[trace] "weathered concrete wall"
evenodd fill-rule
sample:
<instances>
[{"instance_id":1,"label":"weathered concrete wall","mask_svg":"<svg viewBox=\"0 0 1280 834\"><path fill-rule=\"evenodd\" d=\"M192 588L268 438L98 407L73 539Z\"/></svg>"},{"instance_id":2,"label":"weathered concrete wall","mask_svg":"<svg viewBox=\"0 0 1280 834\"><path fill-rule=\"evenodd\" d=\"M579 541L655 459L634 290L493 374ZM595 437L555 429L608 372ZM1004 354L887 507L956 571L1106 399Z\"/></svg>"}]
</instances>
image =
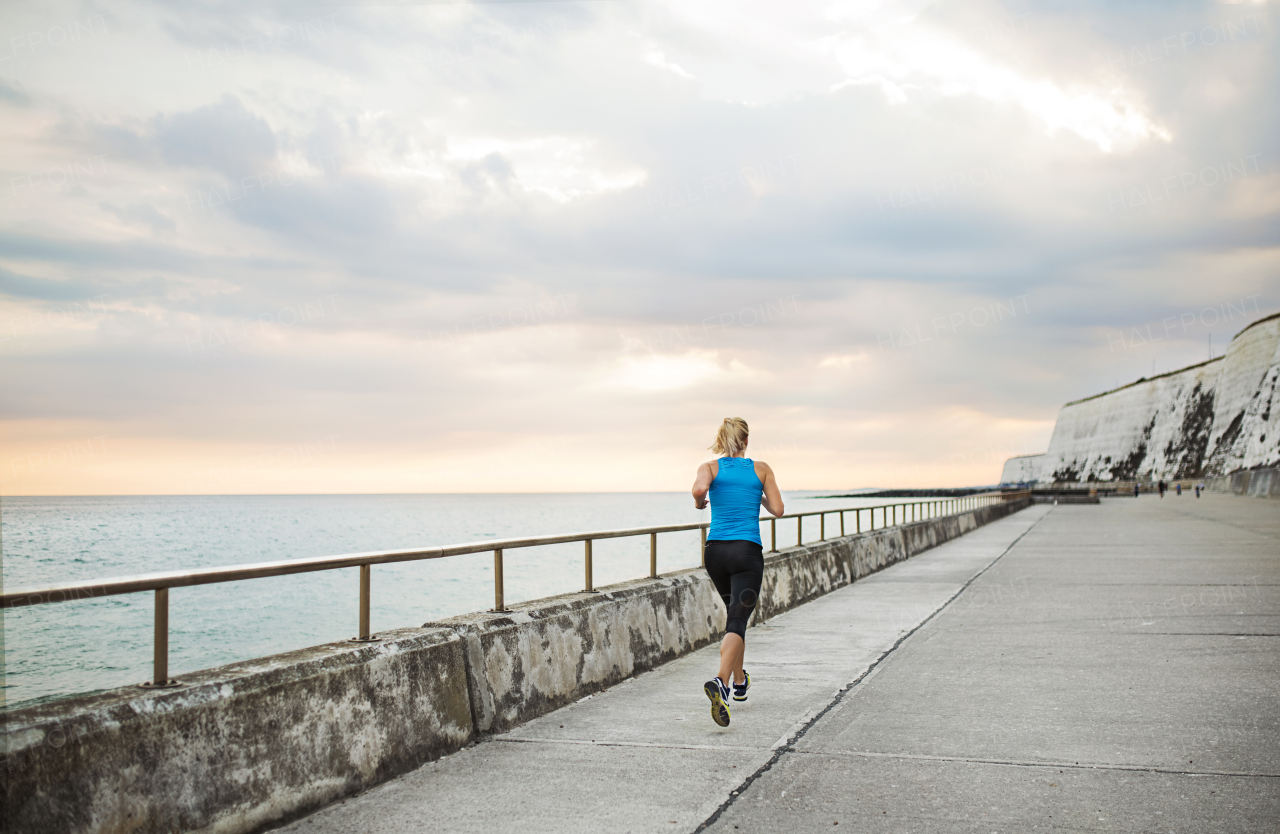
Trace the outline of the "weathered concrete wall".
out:
<instances>
[{"instance_id":1,"label":"weathered concrete wall","mask_svg":"<svg viewBox=\"0 0 1280 834\"><path fill-rule=\"evenodd\" d=\"M1271 422L1273 413L1280 411L1280 314L1258 320L1235 336L1223 357L1062 406L1046 455L1036 459L1014 458L1006 463L1006 473L1015 461L1023 480L1070 482L1178 479L1222 475L1241 469L1275 466L1280 460L1280 433Z\"/></svg>"},{"instance_id":2,"label":"weathered concrete wall","mask_svg":"<svg viewBox=\"0 0 1280 834\"><path fill-rule=\"evenodd\" d=\"M1033 503L1038 504L1101 504L1101 499L1098 494L1088 495L1065 493L1055 493L1046 491L1033 495Z\"/></svg>"},{"instance_id":3,"label":"weathered concrete wall","mask_svg":"<svg viewBox=\"0 0 1280 834\"><path fill-rule=\"evenodd\" d=\"M501 732L720 639L724 625L724 607L702 568L607 587L594 594L577 593L516 605L512 614L479 613L424 624L453 629L467 639L472 708L478 732ZM793 548L767 555L761 599L751 622L760 622L1029 505L1026 499L946 517Z\"/></svg>"},{"instance_id":4,"label":"weathered concrete wall","mask_svg":"<svg viewBox=\"0 0 1280 834\"><path fill-rule=\"evenodd\" d=\"M3 734L6 770L4 824L6 834L68 832L245 832L296 816L401 774L465 744L474 734L467 692L463 639L449 630L408 629L385 633L383 642L331 644L182 676L185 687L170 690L118 689L5 714Z\"/></svg>"},{"instance_id":5,"label":"weathered concrete wall","mask_svg":"<svg viewBox=\"0 0 1280 834\"><path fill-rule=\"evenodd\" d=\"M3 830L8 834L199 831L238 834L261 830L377 784L463 746L479 732L500 732L720 639L725 609L703 569L691 570L517 605L512 613L479 613L382 634L383 642L333 644L181 676L185 687L171 690L120 689L7 713L0 734L7 770ZM752 620L760 622L1029 505L1024 499L965 513L789 549L767 556L762 600Z\"/></svg>"},{"instance_id":6,"label":"weathered concrete wall","mask_svg":"<svg viewBox=\"0 0 1280 834\"><path fill-rule=\"evenodd\" d=\"M704 571L695 570L608 586L595 593L575 593L516 605L510 614L477 613L424 624L454 630L466 640L471 704L478 732L501 732L648 669L702 647L719 636L715 619L719 596Z\"/></svg>"}]
</instances>

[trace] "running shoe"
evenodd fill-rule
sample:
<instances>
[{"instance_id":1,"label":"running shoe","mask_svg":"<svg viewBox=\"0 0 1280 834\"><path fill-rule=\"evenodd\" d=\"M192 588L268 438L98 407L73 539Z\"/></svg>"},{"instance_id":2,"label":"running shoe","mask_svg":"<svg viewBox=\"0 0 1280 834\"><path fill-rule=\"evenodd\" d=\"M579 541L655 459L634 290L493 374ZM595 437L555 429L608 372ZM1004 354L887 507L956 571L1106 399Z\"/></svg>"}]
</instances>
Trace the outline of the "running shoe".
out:
<instances>
[{"instance_id":1,"label":"running shoe","mask_svg":"<svg viewBox=\"0 0 1280 834\"><path fill-rule=\"evenodd\" d=\"M727 727L730 722L730 710L727 702L729 698L729 689L718 676L717 677L704 683L704 691L711 702L711 715L716 724L722 727Z\"/></svg>"},{"instance_id":2,"label":"running shoe","mask_svg":"<svg viewBox=\"0 0 1280 834\"><path fill-rule=\"evenodd\" d=\"M751 684L750 674L743 669L744 679L743 683L734 683L732 688L733 690L733 700L741 702L747 700L747 692Z\"/></svg>"}]
</instances>

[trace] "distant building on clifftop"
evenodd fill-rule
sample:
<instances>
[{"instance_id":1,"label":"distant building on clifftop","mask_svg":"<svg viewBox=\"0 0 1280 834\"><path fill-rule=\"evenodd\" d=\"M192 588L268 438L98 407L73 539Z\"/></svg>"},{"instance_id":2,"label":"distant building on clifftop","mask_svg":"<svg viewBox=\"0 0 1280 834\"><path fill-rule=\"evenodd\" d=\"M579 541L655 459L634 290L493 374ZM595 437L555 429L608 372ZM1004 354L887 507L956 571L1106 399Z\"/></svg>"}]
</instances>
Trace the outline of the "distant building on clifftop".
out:
<instances>
[{"instance_id":1,"label":"distant building on clifftop","mask_svg":"<svg viewBox=\"0 0 1280 834\"><path fill-rule=\"evenodd\" d=\"M1277 466L1280 461L1280 425L1272 425L1273 414L1280 424L1280 400L1276 399L1280 375L1280 313L1253 322L1235 337L1223 356L1062 406L1046 454L1014 457L1005 462L1002 483L1116 481L1195 478L1225 475L1238 470Z\"/></svg>"}]
</instances>

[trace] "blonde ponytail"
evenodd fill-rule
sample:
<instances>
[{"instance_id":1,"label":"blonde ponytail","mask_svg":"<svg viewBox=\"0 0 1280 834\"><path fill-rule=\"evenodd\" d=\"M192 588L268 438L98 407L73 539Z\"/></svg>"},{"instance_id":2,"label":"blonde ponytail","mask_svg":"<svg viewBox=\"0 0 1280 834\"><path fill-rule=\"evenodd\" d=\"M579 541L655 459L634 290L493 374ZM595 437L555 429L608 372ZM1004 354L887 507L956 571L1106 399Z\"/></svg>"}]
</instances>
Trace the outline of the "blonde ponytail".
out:
<instances>
[{"instance_id":1,"label":"blonde ponytail","mask_svg":"<svg viewBox=\"0 0 1280 834\"><path fill-rule=\"evenodd\" d=\"M741 418L734 417L732 418L725 418L718 430L715 441L709 449L717 454L729 457L733 457L743 452L747 444L749 431L747 422Z\"/></svg>"}]
</instances>

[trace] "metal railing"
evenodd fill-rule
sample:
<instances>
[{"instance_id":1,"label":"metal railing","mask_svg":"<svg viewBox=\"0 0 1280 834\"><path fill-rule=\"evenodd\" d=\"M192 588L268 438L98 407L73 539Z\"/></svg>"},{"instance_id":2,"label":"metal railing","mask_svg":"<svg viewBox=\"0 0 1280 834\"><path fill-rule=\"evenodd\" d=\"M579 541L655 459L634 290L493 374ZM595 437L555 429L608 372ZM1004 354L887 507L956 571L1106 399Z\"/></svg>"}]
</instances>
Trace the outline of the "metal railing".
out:
<instances>
[{"instance_id":1,"label":"metal railing","mask_svg":"<svg viewBox=\"0 0 1280 834\"><path fill-rule=\"evenodd\" d=\"M700 530L704 555L709 522L495 540L419 549L384 551L307 558L191 570L170 571L18 589L0 594L0 607L11 608L150 591L155 593L153 679L143 687L160 688L181 685L168 674L169 589L355 567L359 567L359 635L351 640L370 643L381 639L370 632L371 570L373 565L434 559L491 551L494 555L495 612L507 612L503 583L503 551L519 548L578 542L584 542L585 592L594 592L592 543L597 540L648 535L650 539L649 578L658 577L657 534ZM770 552L777 552L777 521L791 519L797 520L796 546L802 545L804 518L819 517L819 540L827 540L827 516L838 516L840 537L847 535L846 514L853 514L852 534L862 533L864 516L869 531L973 510L1029 495L1029 491L980 493L964 497L908 502L870 507L823 510L790 514L760 520L770 522Z\"/></svg>"}]
</instances>

